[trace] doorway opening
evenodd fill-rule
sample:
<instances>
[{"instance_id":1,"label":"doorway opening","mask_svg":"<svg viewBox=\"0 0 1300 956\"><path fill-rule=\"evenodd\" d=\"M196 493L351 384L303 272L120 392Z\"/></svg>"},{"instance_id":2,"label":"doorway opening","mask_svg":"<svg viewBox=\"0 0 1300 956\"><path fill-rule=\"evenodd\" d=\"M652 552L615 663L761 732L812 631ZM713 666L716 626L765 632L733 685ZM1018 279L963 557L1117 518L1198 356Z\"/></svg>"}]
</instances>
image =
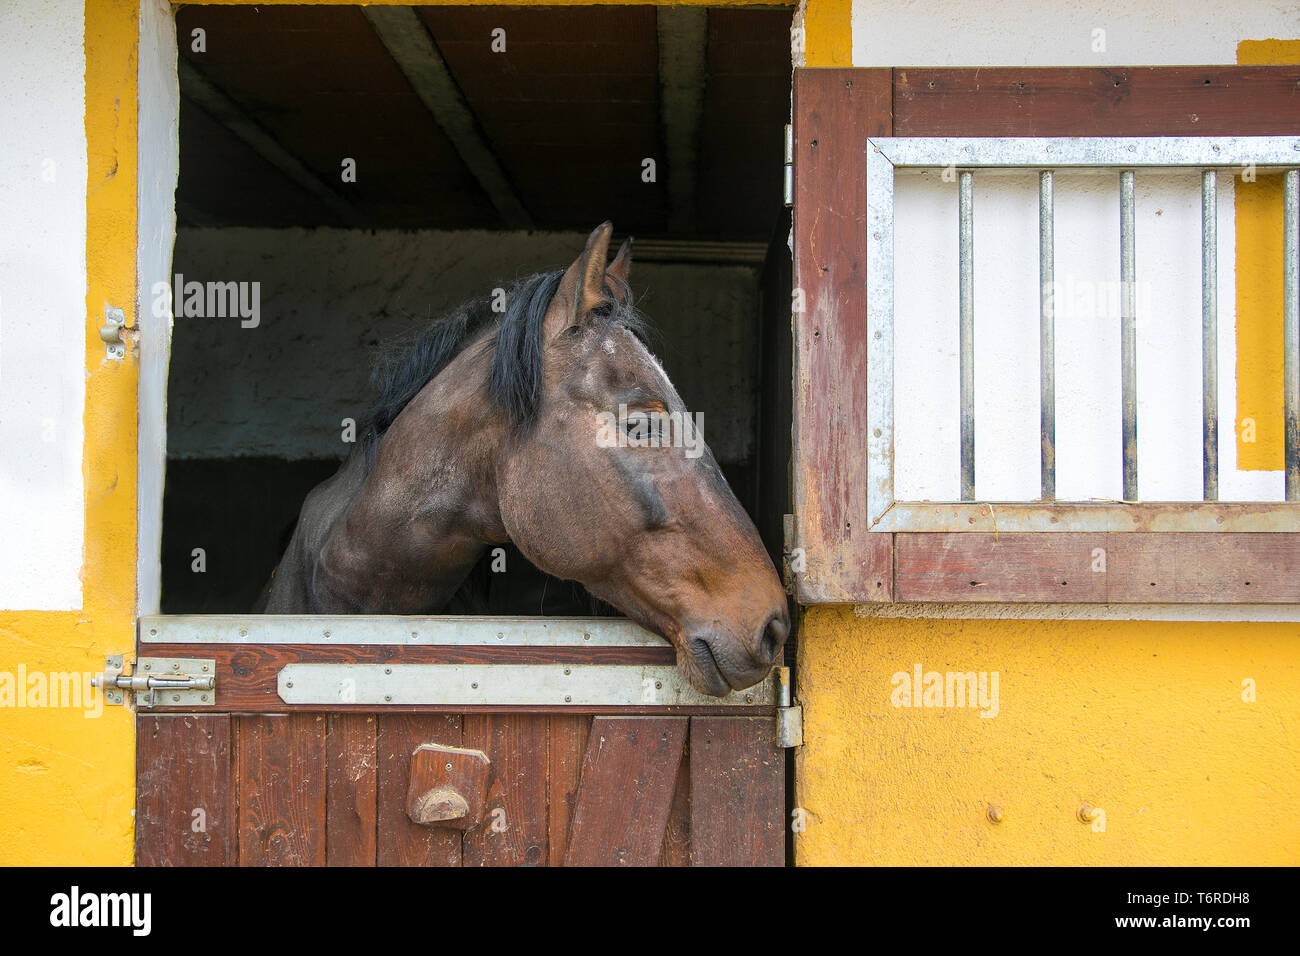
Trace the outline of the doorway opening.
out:
<instances>
[{"instance_id":1,"label":"doorway opening","mask_svg":"<svg viewBox=\"0 0 1300 956\"><path fill-rule=\"evenodd\" d=\"M409 338L456 303L521 275L568 264L596 224L612 219L616 242L634 235L632 286L655 331L653 347L689 409L703 415L705 439L780 568L788 487L790 426L789 217L782 203L782 136L790 101L790 7L506 7L186 6L176 12L181 100L171 359L167 387L167 464L163 511L161 611L168 614L248 612L283 551L306 493L336 470L370 404L369 372L380 351ZM583 615L591 604L576 585L546 579L514 551L492 583L484 613Z\"/></svg>"}]
</instances>

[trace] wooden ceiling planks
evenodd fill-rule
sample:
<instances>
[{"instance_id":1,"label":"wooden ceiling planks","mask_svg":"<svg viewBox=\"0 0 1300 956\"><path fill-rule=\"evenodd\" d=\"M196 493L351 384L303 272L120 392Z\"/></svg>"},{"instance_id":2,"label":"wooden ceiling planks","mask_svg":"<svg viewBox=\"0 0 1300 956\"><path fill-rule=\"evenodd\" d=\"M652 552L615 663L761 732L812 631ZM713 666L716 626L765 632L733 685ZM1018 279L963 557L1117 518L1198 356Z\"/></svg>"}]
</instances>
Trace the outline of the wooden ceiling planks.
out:
<instances>
[{"instance_id":1,"label":"wooden ceiling planks","mask_svg":"<svg viewBox=\"0 0 1300 956\"><path fill-rule=\"evenodd\" d=\"M586 229L607 218L640 237L670 235L655 7L575 7L541 8L436 6L417 9L487 142L538 229ZM181 7L177 19L181 55L307 168L352 204L362 226L397 228L503 228L502 218L357 7ZM789 10L710 10L708 30L708 70L698 148L696 237L767 240L780 211L781 131L789 110ZM300 226L340 225L338 215L183 96L181 181L177 199L182 222L211 225ZM343 183L340 174L344 156L357 160L357 183ZM206 52L191 50L193 29L205 30ZM656 182L643 182L642 163L656 159ZM505 50L493 52L493 30L504 30Z\"/></svg>"},{"instance_id":2,"label":"wooden ceiling planks","mask_svg":"<svg viewBox=\"0 0 1300 956\"><path fill-rule=\"evenodd\" d=\"M177 25L181 54L286 149L360 211L366 224L396 227L489 228L497 223L494 209L358 9L351 7L271 8L193 6L178 11ZM182 162L180 199L230 225L280 225L286 211L257 182L257 168L241 170L250 190L213 190L209 181L189 178ZM320 206L312 219L293 223L305 226L336 224L336 218ZM206 53L193 52L190 40L194 28L206 30ZM342 182L342 160L356 159L356 183ZM182 141L193 133L182 122ZM195 112L190 103L181 119Z\"/></svg>"}]
</instances>

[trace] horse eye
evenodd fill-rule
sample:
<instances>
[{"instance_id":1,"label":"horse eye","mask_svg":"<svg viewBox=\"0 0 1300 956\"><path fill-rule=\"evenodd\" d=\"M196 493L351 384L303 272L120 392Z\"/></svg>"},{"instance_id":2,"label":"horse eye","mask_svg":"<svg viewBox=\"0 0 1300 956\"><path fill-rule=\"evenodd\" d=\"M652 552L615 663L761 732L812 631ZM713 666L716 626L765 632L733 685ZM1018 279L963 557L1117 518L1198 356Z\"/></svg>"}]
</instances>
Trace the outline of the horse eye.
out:
<instances>
[{"instance_id":1,"label":"horse eye","mask_svg":"<svg viewBox=\"0 0 1300 956\"><path fill-rule=\"evenodd\" d=\"M582 332L583 327L578 325L573 325L566 328L563 333L565 335L576 335Z\"/></svg>"}]
</instances>

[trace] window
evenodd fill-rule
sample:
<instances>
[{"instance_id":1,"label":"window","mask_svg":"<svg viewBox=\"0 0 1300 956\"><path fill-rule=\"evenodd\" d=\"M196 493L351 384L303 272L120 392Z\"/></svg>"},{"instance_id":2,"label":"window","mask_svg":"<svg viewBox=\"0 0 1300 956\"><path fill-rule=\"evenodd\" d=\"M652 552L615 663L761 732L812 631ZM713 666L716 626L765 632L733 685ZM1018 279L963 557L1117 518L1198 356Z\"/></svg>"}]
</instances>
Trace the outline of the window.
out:
<instances>
[{"instance_id":1,"label":"window","mask_svg":"<svg viewBox=\"0 0 1300 956\"><path fill-rule=\"evenodd\" d=\"M1300 601L1294 575L1300 568L1296 478L1288 478L1286 495L1221 494L1218 450L1233 428L1218 429L1217 412L1230 422L1235 410L1222 407L1215 347L1199 370L1197 421L1195 494L1139 497L1134 323L1133 278L1141 279L1143 258L1126 255L1118 286L1126 361L1119 385L1127 401L1106 450L1119 492L1100 502L1058 487L1058 452L1067 436L1057 428L1054 374L1033 375L1040 368L1055 369L1053 297L1027 302L1035 342L1019 341L1018 360L1039 384L1033 446L1013 494L988 494L977 481L977 361L972 341L979 259L960 253L980 249L979 188L997 168L1022 167L1024 176L1099 166L1115 185L1115 245L1133 251L1132 190L1155 167L1182 167L1195 180L1197 171L1253 161L1260 171L1287 172L1287 343L1296 341L1296 124L1282 119L1281 105L1298 72L1293 66L1106 70L1039 68L802 70L795 77L795 284L806 309L795 314L795 546L805 553L798 594L803 602L1287 603ZM950 451L940 493L918 493L898 427L916 410L897 406L895 383L900 361L894 279L930 250L897 251L893 227L895 174L922 167L953 178L948 193L954 267L949 274L951 379L936 384L949 392ZM1032 290L1062 266L1061 237L1051 240L1054 176L1037 183L1043 233L1026 235L1021 264L1036 259L1047 274L1027 279ZM1203 318L1210 341L1216 341L1215 278L1233 269L1208 254ZM1207 211L1214 209L1217 178L1200 178ZM1294 439L1287 451L1288 474L1299 476ZM1287 367L1295 380L1296 348L1287 344Z\"/></svg>"}]
</instances>

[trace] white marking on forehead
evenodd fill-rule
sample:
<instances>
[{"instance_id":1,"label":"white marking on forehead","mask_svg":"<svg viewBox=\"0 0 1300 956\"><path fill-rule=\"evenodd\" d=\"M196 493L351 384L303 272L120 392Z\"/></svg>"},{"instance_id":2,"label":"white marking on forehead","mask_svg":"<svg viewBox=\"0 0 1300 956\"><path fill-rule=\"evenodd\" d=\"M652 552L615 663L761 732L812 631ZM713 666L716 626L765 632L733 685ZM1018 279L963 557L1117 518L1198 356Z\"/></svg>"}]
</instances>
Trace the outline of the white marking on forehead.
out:
<instances>
[{"instance_id":1,"label":"white marking on forehead","mask_svg":"<svg viewBox=\"0 0 1300 956\"><path fill-rule=\"evenodd\" d=\"M606 337L602 344L603 351L610 355L614 355L616 350L615 345L611 338Z\"/></svg>"},{"instance_id":2,"label":"white marking on forehead","mask_svg":"<svg viewBox=\"0 0 1300 956\"><path fill-rule=\"evenodd\" d=\"M646 354L650 360L652 366L657 373L663 385L671 392L675 393L670 382L657 357L647 347L645 350Z\"/></svg>"},{"instance_id":3,"label":"white marking on forehead","mask_svg":"<svg viewBox=\"0 0 1300 956\"><path fill-rule=\"evenodd\" d=\"M672 384L662 367L656 355L638 338L629 330L629 329L623 328L622 333L630 339L634 347L646 356L652 369L657 373L661 385L665 387L671 394L675 394Z\"/></svg>"}]
</instances>

